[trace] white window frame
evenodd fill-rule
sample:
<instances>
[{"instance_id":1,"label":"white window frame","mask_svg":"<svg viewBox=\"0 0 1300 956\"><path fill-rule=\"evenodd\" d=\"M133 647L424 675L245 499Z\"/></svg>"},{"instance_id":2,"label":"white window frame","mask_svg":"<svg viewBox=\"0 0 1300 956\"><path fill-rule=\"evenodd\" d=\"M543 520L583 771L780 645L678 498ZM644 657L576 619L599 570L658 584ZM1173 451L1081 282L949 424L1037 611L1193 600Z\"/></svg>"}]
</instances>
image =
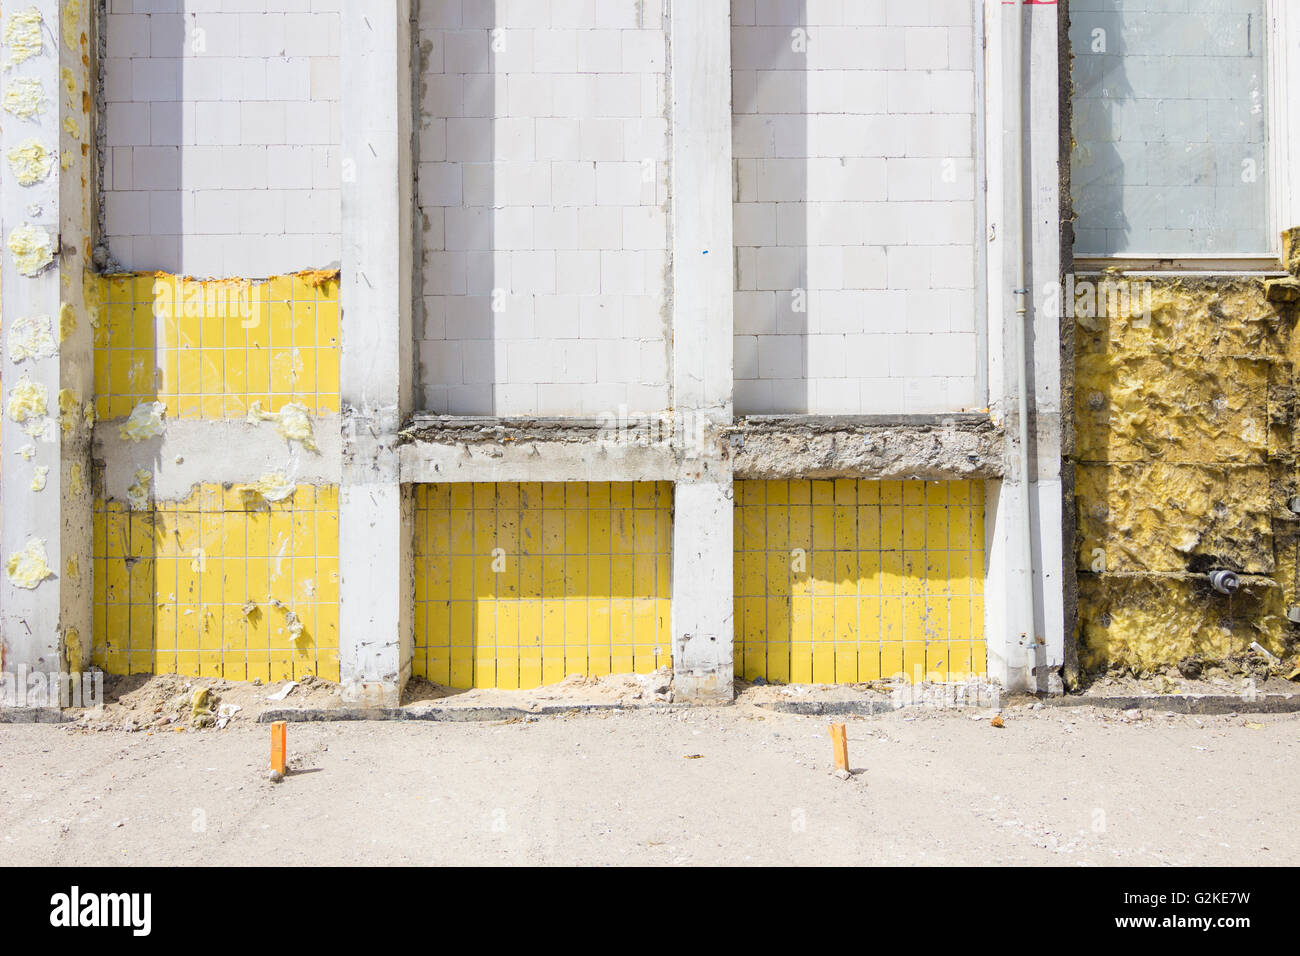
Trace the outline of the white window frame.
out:
<instances>
[{"instance_id":1,"label":"white window frame","mask_svg":"<svg viewBox=\"0 0 1300 956\"><path fill-rule=\"evenodd\" d=\"M1300 190L1296 189L1294 173L1300 165L1300 123L1289 121L1290 109L1300 108L1300 5L1293 0L1265 0L1267 89L1269 96L1266 123L1266 152L1269 223L1272 248L1266 255L1186 254L1168 257L1123 255L1105 256L1075 256L1074 269L1080 273L1114 269L1129 272L1168 272L1214 274L1282 274L1280 230L1300 225Z\"/></svg>"}]
</instances>

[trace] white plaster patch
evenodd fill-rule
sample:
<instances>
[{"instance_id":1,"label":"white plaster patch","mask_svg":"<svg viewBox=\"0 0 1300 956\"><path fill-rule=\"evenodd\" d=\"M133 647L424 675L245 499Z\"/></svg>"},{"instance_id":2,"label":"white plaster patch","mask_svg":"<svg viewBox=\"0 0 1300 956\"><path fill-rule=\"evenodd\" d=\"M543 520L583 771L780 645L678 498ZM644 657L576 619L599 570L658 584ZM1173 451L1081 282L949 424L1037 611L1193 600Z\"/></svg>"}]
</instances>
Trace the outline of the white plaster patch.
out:
<instances>
[{"instance_id":1,"label":"white plaster patch","mask_svg":"<svg viewBox=\"0 0 1300 956\"><path fill-rule=\"evenodd\" d=\"M45 94L41 83L35 79L24 77L12 78L6 85L3 100L4 110L16 116L26 119L33 119L43 111L45 106Z\"/></svg>"},{"instance_id":2,"label":"white plaster patch","mask_svg":"<svg viewBox=\"0 0 1300 956\"><path fill-rule=\"evenodd\" d=\"M41 27L43 21L40 11L33 6L26 10L11 14L8 18L4 33L4 41L11 51L11 64L17 64L40 54L43 47Z\"/></svg>"},{"instance_id":3,"label":"white plaster patch","mask_svg":"<svg viewBox=\"0 0 1300 956\"><path fill-rule=\"evenodd\" d=\"M48 315L23 316L14 321L8 336L9 356L14 363L20 363L26 360L53 357L56 353L56 344L53 337L51 320Z\"/></svg>"}]
</instances>

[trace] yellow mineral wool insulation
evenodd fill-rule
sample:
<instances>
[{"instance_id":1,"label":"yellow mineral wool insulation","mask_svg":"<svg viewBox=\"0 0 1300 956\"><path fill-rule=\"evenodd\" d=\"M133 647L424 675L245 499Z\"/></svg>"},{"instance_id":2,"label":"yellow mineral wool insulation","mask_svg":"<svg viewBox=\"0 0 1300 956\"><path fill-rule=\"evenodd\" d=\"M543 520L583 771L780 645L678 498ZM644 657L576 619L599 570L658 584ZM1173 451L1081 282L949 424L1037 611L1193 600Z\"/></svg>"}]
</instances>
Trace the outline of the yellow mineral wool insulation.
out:
<instances>
[{"instance_id":1,"label":"yellow mineral wool insulation","mask_svg":"<svg viewBox=\"0 0 1300 956\"><path fill-rule=\"evenodd\" d=\"M11 78L4 89L3 106L7 112L24 119L33 119L45 109L45 95L42 85L38 80L24 77Z\"/></svg>"},{"instance_id":2,"label":"yellow mineral wool insulation","mask_svg":"<svg viewBox=\"0 0 1300 956\"><path fill-rule=\"evenodd\" d=\"M6 573L14 585L26 589L34 589L44 580L54 576L48 564L48 558L44 539L30 538L22 550L9 555L6 565Z\"/></svg>"},{"instance_id":3,"label":"yellow mineral wool insulation","mask_svg":"<svg viewBox=\"0 0 1300 956\"><path fill-rule=\"evenodd\" d=\"M7 405L7 412L12 421L24 426L24 431L33 437L40 437L45 429L45 421L48 410L48 391L43 384L33 382L25 376L11 388Z\"/></svg>"},{"instance_id":4,"label":"yellow mineral wool insulation","mask_svg":"<svg viewBox=\"0 0 1300 956\"><path fill-rule=\"evenodd\" d=\"M75 311L70 303L63 303L60 309L59 334L59 341L63 342L76 330L77 322Z\"/></svg>"},{"instance_id":5,"label":"yellow mineral wool insulation","mask_svg":"<svg viewBox=\"0 0 1300 956\"><path fill-rule=\"evenodd\" d=\"M21 274L33 277L50 264L54 257L54 249L52 237L46 230L24 223L12 230L8 240L8 247L12 255L16 267Z\"/></svg>"},{"instance_id":6,"label":"yellow mineral wool insulation","mask_svg":"<svg viewBox=\"0 0 1300 956\"><path fill-rule=\"evenodd\" d=\"M1285 656L1287 630L1281 588L1260 579L1247 579L1231 597L1217 593L1202 579L1128 575L1100 575L1080 574L1080 661L1086 670L1096 670L1107 666L1127 668L1141 675L1153 674L1193 656L1213 661L1249 652L1252 640L1278 656Z\"/></svg>"},{"instance_id":7,"label":"yellow mineral wool insulation","mask_svg":"<svg viewBox=\"0 0 1300 956\"><path fill-rule=\"evenodd\" d=\"M4 42L11 52L11 64L17 64L40 54L42 49L42 16L34 6L26 10L8 15L4 33Z\"/></svg>"},{"instance_id":8,"label":"yellow mineral wool insulation","mask_svg":"<svg viewBox=\"0 0 1300 956\"><path fill-rule=\"evenodd\" d=\"M289 481L282 471L274 471L264 475L255 482L247 486L248 490L257 494L266 500L272 502L277 502L285 500L292 496L295 490L294 482Z\"/></svg>"},{"instance_id":9,"label":"yellow mineral wool insulation","mask_svg":"<svg viewBox=\"0 0 1300 956\"><path fill-rule=\"evenodd\" d=\"M47 482L49 470L49 466L35 466L33 474L31 485L32 492L39 492L45 489Z\"/></svg>"},{"instance_id":10,"label":"yellow mineral wool insulation","mask_svg":"<svg viewBox=\"0 0 1300 956\"><path fill-rule=\"evenodd\" d=\"M9 166L17 182L23 186L30 186L45 180L53 169L54 153L34 138L30 138L10 149L7 155Z\"/></svg>"},{"instance_id":11,"label":"yellow mineral wool insulation","mask_svg":"<svg viewBox=\"0 0 1300 956\"><path fill-rule=\"evenodd\" d=\"M125 440L140 441L161 435L165 428L163 418L166 408L163 402L142 402L134 408L126 422L119 427L120 437Z\"/></svg>"},{"instance_id":12,"label":"yellow mineral wool insulation","mask_svg":"<svg viewBox=\"0 0 1300 956\"><path fill-rule=\"evenodd\" d=\"M131 510L145 510L149 505L149 499L152 480L152 474L148 470L139 469L134 474L135 481L127 488L127 499Z\"/></svg>"},{"instance_id":13,"label":"yellow mineral wool insulation","mask_svg":"<svg viewBox=\"0 0 1300 956\"><path fill-rule=\"evenodd\" d=\"M255 400L251 404L247 417L248 422L255 424L262 421L271 421L276 423L276 431L287 441L297 441L308 451L319 451L314 439L311 421L306 406L300 403L286 403L277 414L262 410L261 402Z\"/></svg>"},{"instance_id":14,"label":"yellow mineral wool insulation","mask_svg":"<svg viewBox=\"0 0 1300 956\"><path fill-rule=\"evenodd\" d=\"M60 389L57 397L60 415L60 423L64 434L70 434L76 426L80 412L80 402L78 396L70 389Z\"/></svg>"},{"instance_id":15,"label":"yellow mineral wool insulation","mask_svg":"<svg viewBox=\"0 0 1300 956\"><path fill-rule=\"evenodd\" d=\"M80 463L75 462L71 464L69 472L69 489L72 495L76 496L80 496L84 494L86 490L82 467Z\"/></svg>"},{"instance_id":16,"label":"yellow mineral wool insulation","mask_svg":"<svg viewBox=\"0 0 1300 956\"><path fill-rule=\"evenodd\" d=\"M53 337L50 317L45 315L19 317L11 326L8 337L9 354L12 361L17 363L30 359L50 358L56 354L56 344Z\"/></svg>"}]
</instances>

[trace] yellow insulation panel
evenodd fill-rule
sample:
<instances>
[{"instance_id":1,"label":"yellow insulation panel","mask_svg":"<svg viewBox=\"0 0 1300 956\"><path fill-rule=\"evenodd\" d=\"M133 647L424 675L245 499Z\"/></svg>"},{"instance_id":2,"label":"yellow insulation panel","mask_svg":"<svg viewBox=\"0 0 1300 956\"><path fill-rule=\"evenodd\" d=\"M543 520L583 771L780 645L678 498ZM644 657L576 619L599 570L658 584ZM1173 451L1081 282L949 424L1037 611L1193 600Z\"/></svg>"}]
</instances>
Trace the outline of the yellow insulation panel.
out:
<instances>
[{"instance_id":1,"label":"yellow insulation panel","mask_svg":"<svg viewBox=\"0 0 1300 956\"><path fill-rule=\"evenodd\" d=\"M413 674L452 687L533 688L569 677L648 672L670 664L670 552L672 521L671 483L466 483L418 485L415 492L415 641Z\"/></svg>"},{"instance_id":2,"label":"yellow insulation panel","mask_svg":"<svg viewBox=\"0 0 1300 956\"><path fill-rule=\"evenodd\" d=\"M103 277L88 285L89 306L98 323L95 333L95 381L97 418L124 418L141 402L162 401L169 419L244 418L256 401L265 412L278 412L285 403L302 403L310 414L337 413L339 404L339 284L332 273L307 273L276 277L263 281L229 279L202 281L171 275L147 273Z\"/></svg>"},{"instance_id":3,"label":"yellow insulation panel","mask_svg":"<svg viewBox=\"0 0 1300 956\"><path fill-rule=\"evenodd\" d=\"M838 480L736 481L735 536L735 671L740 677L794 683L853 683L896 677L958 680L985 674L984 599L984 486L978 481L882 481Z\"/></svg>"},{"instance_id":4,"label":"yellow insulation panel","mask_svg":"<svg viewBox=\"0 0 1300 956\"><path fill-rule=\"evenodd\" d=\"M93 661L109 674L173 673L241 680L277 680L312 675L338 680L338 488L298 485L286 500L271 502L244 488L204 483L186 501L153 503L138 511L121 502L100 500L95 503L93 556L94 616Z\"/></svg>"}]
</instances>

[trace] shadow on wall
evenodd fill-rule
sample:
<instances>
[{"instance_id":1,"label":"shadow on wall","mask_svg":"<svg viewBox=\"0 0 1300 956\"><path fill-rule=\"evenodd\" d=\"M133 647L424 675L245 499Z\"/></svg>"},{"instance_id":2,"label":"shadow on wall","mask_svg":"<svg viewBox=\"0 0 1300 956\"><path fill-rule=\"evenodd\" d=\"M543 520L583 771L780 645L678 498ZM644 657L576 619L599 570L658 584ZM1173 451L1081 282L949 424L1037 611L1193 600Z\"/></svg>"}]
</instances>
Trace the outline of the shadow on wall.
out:
<instances>
[{"instance_id":1,"label":"shadow on wall","mask_svg":"<svg viewBox=\"0 0 1300 956\"><path fill-rule=\"evenodd\" d=\"M673 490L671 483L638 482L546 483L431 483L417 486L415 501L415 640L413 675L453 688L532 688L574 676L646 673L671 664L670 617L670 564Z\"/></svg>"},{"instance_id":2,"label":"shadow on wall","mask_svg":"<svg viewBox=\"0 0 1300 956\"><path fill-rule=\"evenodd\" d=\"M510 278L508 251L498 248L498 218L509 215L508 209L498 207L497 131L499 82L507 78L497 70L493 46L504 42L496 30L496 3L459 2L462 18L458 30L426 25L422 11L418 40L419 113L416 195L420 227L421 321L418 379L425 384L425 401L433 410L447 414L495 416L499 407L498 333L521 315Z\"/></svg>"},{"instance_id":3,"label":"shadow on wall","mask_svg":"<svg viewBox=\"0 0 1300 956\"><path fill-rule=\"evenodd\" d=\"M785 20L798 26L732 28L733 174L734 189L735 299L734 303L736 404L739 411L761 413L807 413L813 405L809 375L809 313L816 305L809 278L809 136L809 81L808 46L818 28L807 28L807 0L791 0Z\"/></svg>"}]
</instances>

